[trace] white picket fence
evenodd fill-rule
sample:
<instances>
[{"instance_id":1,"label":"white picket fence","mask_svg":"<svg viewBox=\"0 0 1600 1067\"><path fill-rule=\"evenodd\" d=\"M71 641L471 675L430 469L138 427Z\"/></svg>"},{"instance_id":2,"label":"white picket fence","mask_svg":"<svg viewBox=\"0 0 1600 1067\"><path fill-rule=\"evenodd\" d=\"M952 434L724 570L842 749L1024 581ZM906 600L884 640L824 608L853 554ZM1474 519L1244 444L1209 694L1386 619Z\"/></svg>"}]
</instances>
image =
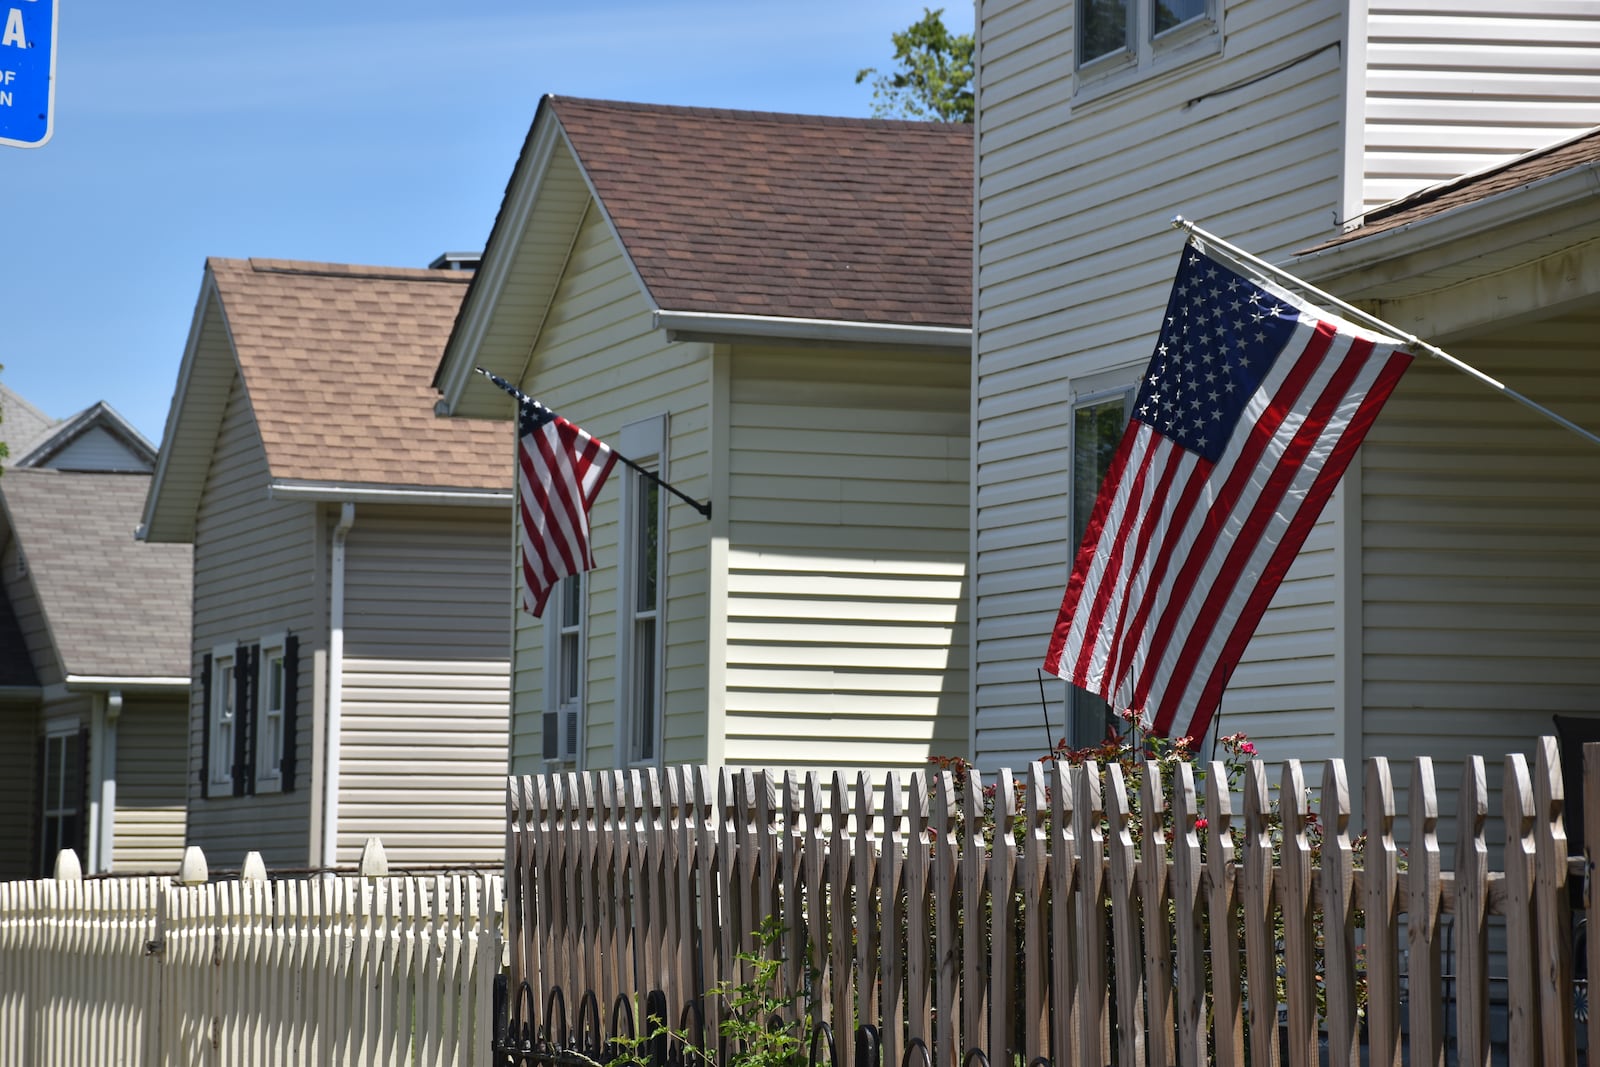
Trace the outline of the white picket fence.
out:
<instances>
[{"instance_id":1,"label":"white picket fence","mask_svg":"<svg viewBox=\"0 0 1600 1067\"><path fill-rule=\"evenodd\" d=\"M499 873L410 877L314 876L268 880L258 863L247 862L241 879L208 882L193 849L181 876L77 878L69 863L54 879L0 883L0 1065L126 1064L131 1067L308 1064L489 1067L493 986L501 967L503 880ZM364 870L380 870L370 846Z\"/></svg>"}]
</instances>

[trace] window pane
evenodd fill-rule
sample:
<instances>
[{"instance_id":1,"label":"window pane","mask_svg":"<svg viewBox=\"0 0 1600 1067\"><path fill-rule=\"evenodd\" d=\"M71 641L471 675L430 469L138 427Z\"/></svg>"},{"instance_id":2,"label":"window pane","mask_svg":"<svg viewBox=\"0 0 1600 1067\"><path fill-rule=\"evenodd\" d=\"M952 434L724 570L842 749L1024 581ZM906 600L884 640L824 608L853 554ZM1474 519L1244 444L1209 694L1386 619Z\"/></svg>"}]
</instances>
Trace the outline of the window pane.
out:
<instances>
[{"instance_id":1,"label":"window pane","mask_svg":"<svg viewBox=\"0 0 1600 1067\"><path fill-rule=\"evenodd\" d=\"M82 802L85 786L83 775L81 748L78 734L72 734L61 738L62 744L62 762L61 775L62 787L59 803L61 811L74 812L78 810ZM73 840L69 838L67 847L71 847Z\"/></svg>"},{"instance_id":2,"label":"window pane","mask_svg":"<svg viewBox=\"0 0 1600 1067\"><path fill-rule=\"evenodd\" d=\"M565 632L560 635L558 695L560 703L571 703L578 698L579 663L579 644L577 632Z\"/></svg>"},{"instance_id":3,"label":"window pane","mask_svg":"<svg viewBox=\"0 0 1600 1067\"><path fill-rule=\"evenodd\" d=\"M1100 57L1129 48L1130 0L1079 0L1078 7L1079 29L1079 66Z\"/></svg>"},{"instance_id":4,"label":"window pane","mask_svg":"<svg viewBox=\"0 0 1600 1067\"><path fill-rule=\"evenodd\" d=\"M266 709L277 710L283 708L284 686L284 660L281 653L273 653L269 660L267 671L268 678L266 688Z\"/></svg>"},{"instance_id":5,"label":"window pane","mask_svg":"<svg viewBox=\"0 0 1600 1067\"><path fill-rule=\"evenodd\" d=\"M656 611L657 605L657 590L659 538L659 488L655 482L641 477L638 481L639 488L638 503L639 540L637 561L638 573L636 609L642 612Z\"/></svg>"},{"instance_id":6,"label":"window pane","mask_svg":"<svg viewBox=\"0 0 1600 1067\"><path fill-rule=\"evenodd\" d=\"M1159 33L1206 14L1206 0L1153 0L1153 24L1155 33Z\"/></svg>"},{"instance_id":7,"label":"window pane","mask_svg":"<svg viewBox=\"0 0 1600 1067\"><path fill-rule=\"evenodd\" d=\"M1116 397L1102 402L1077 408L1074 415L1073 458L1073 532L1072 545L1075 550L1087 528L1100 485L1109 469L1126 421L1126 401L1124 397Z\"/></svg>"},{"instance_id":8,"label":"window pane","mask_svg":"<svg viewBox=\"0 0 1600 1067\"><path fill-rule=\"evenodd\" d=\"M581 576L570 576L562 580L560 599L561 608L560 625L564 628L574 628L579 625L581 608Z\"/></svg>"},{"instance_id":9,"label":"window pane","mask_svg":"<svg viewBox=\"0 0 1600 1067\"><path fill-rule=\"evenodd\" d=\"M654 618L636 620L634 631L634 701L636 742L634 758L638 760L649 760L654 758L655 739L654 732L656 716L655 697L655 679L656 623Z\"/></svg>"}]
</instances>

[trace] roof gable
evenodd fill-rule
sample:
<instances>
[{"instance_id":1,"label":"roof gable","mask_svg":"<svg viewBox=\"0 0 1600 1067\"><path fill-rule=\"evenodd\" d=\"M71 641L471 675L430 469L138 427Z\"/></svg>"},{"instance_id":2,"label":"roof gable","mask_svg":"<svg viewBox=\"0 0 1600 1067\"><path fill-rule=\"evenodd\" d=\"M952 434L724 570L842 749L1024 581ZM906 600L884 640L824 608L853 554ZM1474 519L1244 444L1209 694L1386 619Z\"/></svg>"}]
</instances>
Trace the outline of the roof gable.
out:
<instances>
[{"instance_id":1,"label":"roof gable","mask_svg":"<svg viewBox=\"0 0 1600 1067\"><path fill-rule=\"evenodd\" d=\"M971 316L972 137L970 128L953 124L817 117L544 97L518 160L484 254L433 381L444 397L439 409L457 415L503 414L494 390L471 373L478 365L520 381L590 200L618 241L650 309L663 327L714 315L752 323L751 334L816 338L823 327L895 327L929 331L921 343L965 344Z\"/></svg>"},{"instance_id":2,"label":"roof gable","mask_svg":"<svg viewBox=\"0 0 1600 1067\"><path fill-rule=\"evenodd\" d=\"M150 473L154 466L157 449L107 402L101 401L73 417L55 425L48 433L34 442L26 454L15 460L15 466L23 468L45 467L75 471L124 472Z\"/></svg>"},{"instance_id":3,"label":"roof gable","mask_svg":"<svg viewBox=\"0 0 1600 1067\"><path fill-rule=\"evenodd\" d=\"M171 410L146 517L146 536L155 540L189 540L234 375L241 381L269 468L269 487L275 491L338 494L377 491L456 494L509 498L511 437L504 423L435 419L429 380L469 279L465 272L281 261L211 259L207 271Z\"/></svg>"}]
</instances>

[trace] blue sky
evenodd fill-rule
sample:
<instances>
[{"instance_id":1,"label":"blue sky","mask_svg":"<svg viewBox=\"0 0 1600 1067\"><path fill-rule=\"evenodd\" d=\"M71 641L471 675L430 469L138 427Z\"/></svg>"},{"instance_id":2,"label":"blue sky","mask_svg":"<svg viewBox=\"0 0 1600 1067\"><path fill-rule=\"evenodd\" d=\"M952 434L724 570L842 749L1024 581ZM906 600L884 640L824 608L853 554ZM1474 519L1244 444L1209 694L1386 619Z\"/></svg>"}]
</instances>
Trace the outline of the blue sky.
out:
<instances>
[{"instance_id":1,"label":"blue sky","mask_svg":"<svg viewBox=\"0 0 1600 1067\"><path fill-rule=\"evenodd\" d=\"M268 257L422 266L440 252L481 249L539 97L548 93L677 104L848 115L871 114L871 89L853 81L859 67L890 65L890 34L921 18L924 4L899 0L810 0L799 8L756 0L488 0L443 4L401 0L240 4L179 0L155 5L103 0L61 0L53 139L37 150L0 146L0 380L57 419L105 399L158 444L207 256ZM970 32L971 5L948 6L946 25Z\"/></svg>"}]
</instances>

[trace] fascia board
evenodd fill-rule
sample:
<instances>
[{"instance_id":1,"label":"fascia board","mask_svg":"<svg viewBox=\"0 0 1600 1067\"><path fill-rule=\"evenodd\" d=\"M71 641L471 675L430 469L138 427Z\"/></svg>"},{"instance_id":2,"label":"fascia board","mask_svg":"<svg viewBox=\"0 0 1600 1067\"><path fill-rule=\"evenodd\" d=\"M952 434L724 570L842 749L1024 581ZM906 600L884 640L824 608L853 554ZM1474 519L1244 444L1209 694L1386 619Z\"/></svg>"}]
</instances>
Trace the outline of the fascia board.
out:
<instances>
[{"instance_id":1,"label":"fascia board","mask_svg":"<svg viewBox=\"0 0 1600 1067\"><path fill-rule=\"evenodd\" d=\"M546 103L542 104L506 195L503 216L496 222L445 347L434 383L443 396L435 405L436 415L453 416L476 366L476 354L483 341L505 289L533 209L538 200L559 137L564 140Z\"/></svg>"},{"instance_id":2,"label":"fascia board","mask_svg":"<svg viewBox=\"0 0 1600 1067\"><path fill-rule=\"evenodd\" d=\"M205 270L200 293L197 298L172 400L163 429L162 442L157 454L157 460L136 535L138 540L148 540L148 533L154 523L159 504L166 491L171 459L188 397L189 385L199 354L206 316L213 301L221 304L214 275L208 263ZM187 525L192 538L192 519ZM226 315L222 318L226 327Z\"/></svg>"},{"instance_id":3,"label":"fascia board","mask_svg":"<svg viewBox=\"0 0 1600 1067\"><path fill-rule=\"evenodd\" d=\"M651 312L653 328L665 331L670 341L695 341L726 342L742 340L791 341L814 343L880 345L969 350L973 332L968 328L716 313L655 310Z\"/></svg>"},{"instance_id":4,"label":"fascia board","mask_svg":"<svg viewBox=\"0 0 1600 1067\"><path fill-rule=\"evenodd\" d=\"M440 505L494 507L508 507L514 496L510 490L483 490L416 487L281 480L268 483L269 498L293 501L340 503Z\"/></svg>"}]
</instances>

